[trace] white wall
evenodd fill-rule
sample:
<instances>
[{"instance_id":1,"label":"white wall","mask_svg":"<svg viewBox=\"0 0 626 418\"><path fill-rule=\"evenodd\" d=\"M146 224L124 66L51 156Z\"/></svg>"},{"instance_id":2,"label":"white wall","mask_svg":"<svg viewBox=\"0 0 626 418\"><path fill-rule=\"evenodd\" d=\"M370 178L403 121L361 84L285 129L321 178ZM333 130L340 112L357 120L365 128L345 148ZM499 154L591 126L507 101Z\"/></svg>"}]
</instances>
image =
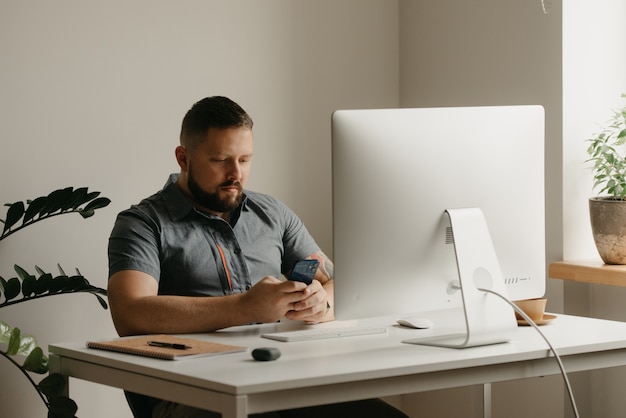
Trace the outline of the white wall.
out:
<instances>
[{"instance_id":1,"label":"white wall","mask_svg":"<svg viewBox=\"0 0 626 418\"><path fill-rule=\"evenodd\" d=\"M561 0L550 1L548 13L544 14L541 1L499 0L478 0L467 2L452 0L424 1L400 0L401 15L400 58L401 105L405 107L534 104L544 105L546 115L546 255L548 263L562 258L562 204L561 145L562 131ZM548 377L492 385L493 416L550 418L563 415L562 393L560 377ZM467 388L443 394L424 393L405 399L404 405L408 410L417 414L427 408L429 417L459 416L461 408L465 416L482 417L482 388ZM548 283L549 310L559 312L562 308L561 283ZM441 397L456 400L453 402L441 402ZM520 398L519 392L529 395Z\"/></svg>"},{"instance_id":2,"label":"white wall","mask_svg":"<svg viewBox=\"0 0 626 418\"><path fill-rule=\"evenodd\" d=\"M564 180L563 185L564 215L564 244L563 248L565 259L581 259L597 257L588 219L588 198L596 194L592 189L592 174L586 162L587 156L585 139L591 136L612 114L612 110L622 106L625 102L620 97L621 93L626 93L626 4L620 0L605 0L594 2L571 0L565 3L563 11L564 27L563 48L564 66L563 75L564 93L563 106L564 110L563 125L564 134L563 157Z\"/></svg>"},{"instance_id":3,"label":"white wall","mask_svg":"<svg viewBox=\"0 0 626 418\"><path fill-rule=\"evenodd\" d=\"M596 194L592 187L592 174L585 162L587 157L585 139L594 133L611 116L612 110L625 104L619 95L626 92L626 5L623 0L605 0L590 2L582 0L568 0L563 6L563 110L563 223L564 237L563 254L565 260L588 259L599 259L591 233L588 210L588 198ZM622 417L626 404L622 389L626 383L626 368L622 367L581 374L574 379L582 416ZM622 321L626 321L626 288L575 283L567 283L564 290L566 312Z\"/></svg>"},{"instance_id":4,"label":"white wall","mask_svg":"<svg viewBox=\"0 0 626 418\"><path fill-rule=\"evenodd\" d=\"M255 118L255 160L250 187L280 197L299 213L323 248L331 254L330 115L334 109L352 107L393 107L398 105L398 6L396 1L354 0L179 1L156 1L8 0L0 3L0 102L2 150L0 154L1 203L33 198L66 186L87 186L112 199L112 204L87 221L68 215L34 226L0 243L0 276L12 278L14 262L31 270L34 264L51 271L59 261L67 270L77 266L93 284L106 288L107 269L106 242L116 214L161 187L169 173L177 170L174 153L182 116L195 101L208 95L224 94L238 101ZM39 344L116 336L108 312L101 309L92 296L64 296L1 310L1 319L39 337ZM7 361L0 361L0 415L29 418L46 415L35 394ZM131 416L120 391L72 380L72 396L79 404L78 416L90 417Z\"/></svg>"}]
</instances>

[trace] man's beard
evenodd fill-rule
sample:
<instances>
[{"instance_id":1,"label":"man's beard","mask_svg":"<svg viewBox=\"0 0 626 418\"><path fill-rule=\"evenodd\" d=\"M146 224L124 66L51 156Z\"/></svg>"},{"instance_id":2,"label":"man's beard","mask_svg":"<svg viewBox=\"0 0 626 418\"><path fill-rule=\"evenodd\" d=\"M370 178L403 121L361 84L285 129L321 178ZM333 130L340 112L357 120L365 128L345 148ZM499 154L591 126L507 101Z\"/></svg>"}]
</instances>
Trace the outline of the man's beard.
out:
<instances>
[{"instance_id":1,"label":"man's beard","mask_svg":"<svg viewBox=\"0 0 626 418\"><path fill-rule=\"evenodd\" d=\"M237 186L239 189L238 193L234 197L227 199L220 198L219 192L211 193L203 191L195 180L191 166L190 165L188 175L188 187L195 202L205 208L218 213L224 213L232 211L240 205L243 198L243 194L241 184L236 181L230 181L222 183L219 187Z\"/></svg>"}]
</instances>

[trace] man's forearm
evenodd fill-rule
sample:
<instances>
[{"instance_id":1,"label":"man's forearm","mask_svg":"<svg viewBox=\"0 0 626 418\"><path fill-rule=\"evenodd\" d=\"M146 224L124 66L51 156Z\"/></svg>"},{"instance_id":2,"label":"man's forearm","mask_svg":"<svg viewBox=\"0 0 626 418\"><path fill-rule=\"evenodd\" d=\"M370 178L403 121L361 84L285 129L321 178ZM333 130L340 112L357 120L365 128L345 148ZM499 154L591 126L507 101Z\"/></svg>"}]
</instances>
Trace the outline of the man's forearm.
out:
<instances>
[{"instance_id":1,"label":"man's forearm","mask_svg":"<svg viewBox=\"0 0 626 418\"><path fill-rule=\"evenodd\" d=\"M121 336L128 335L162 333L190 333L209 332L224 328L249 322L247 311L240 306L241 294L216 297L170 296L163 295L147 296L133 301L120 309L112 310L115 325L118 332Z\"/></svg>"}]
</instances>

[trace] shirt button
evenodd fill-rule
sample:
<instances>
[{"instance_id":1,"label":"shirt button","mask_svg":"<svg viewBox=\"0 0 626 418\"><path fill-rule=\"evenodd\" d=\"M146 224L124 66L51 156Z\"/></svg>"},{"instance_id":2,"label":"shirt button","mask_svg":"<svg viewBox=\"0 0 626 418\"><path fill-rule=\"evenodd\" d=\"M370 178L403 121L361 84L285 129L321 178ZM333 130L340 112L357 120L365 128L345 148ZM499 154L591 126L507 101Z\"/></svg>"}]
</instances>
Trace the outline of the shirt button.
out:
<instances>
[{"instance_id":1,"label":"shirt button","mask_svg":"<svg viewBox=\"0 0 626 418\"><path fill-rule=\"evenodd\" d=\"M251 285L246 285L245 290L246 288L246 291L251 289Z\"/></svg>"},{"instance_id":2,"label":"shirt button","mask_svg":"<svg viewBox=\"0 0 626 418\"><path fill-rule=\"evenodd\" d=\"M234 251L234 252L236 255L240 255L242 252L240 248L236 248Z\"/></svg>"}]
</instances>

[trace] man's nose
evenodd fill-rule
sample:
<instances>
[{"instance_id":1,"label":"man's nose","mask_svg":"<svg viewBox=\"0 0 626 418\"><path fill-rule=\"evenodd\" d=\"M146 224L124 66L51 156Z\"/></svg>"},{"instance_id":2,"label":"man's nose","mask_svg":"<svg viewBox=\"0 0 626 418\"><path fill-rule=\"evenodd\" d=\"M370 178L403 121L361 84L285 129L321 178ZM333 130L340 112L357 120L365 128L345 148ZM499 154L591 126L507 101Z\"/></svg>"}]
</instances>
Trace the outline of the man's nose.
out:
<instances>
[{"instance_id":1,"label":"man's nose","mask_svg":"<svg viewBox=\"0 0 626 418\"><path fill-rule=\"evenodd\" d=\"M234 180L238 180L241 178L241 174L242 172L240 163L236 161L234 161L229 165L229 169L227 175L229 179Z\"/></svg>"}]
</instances>

